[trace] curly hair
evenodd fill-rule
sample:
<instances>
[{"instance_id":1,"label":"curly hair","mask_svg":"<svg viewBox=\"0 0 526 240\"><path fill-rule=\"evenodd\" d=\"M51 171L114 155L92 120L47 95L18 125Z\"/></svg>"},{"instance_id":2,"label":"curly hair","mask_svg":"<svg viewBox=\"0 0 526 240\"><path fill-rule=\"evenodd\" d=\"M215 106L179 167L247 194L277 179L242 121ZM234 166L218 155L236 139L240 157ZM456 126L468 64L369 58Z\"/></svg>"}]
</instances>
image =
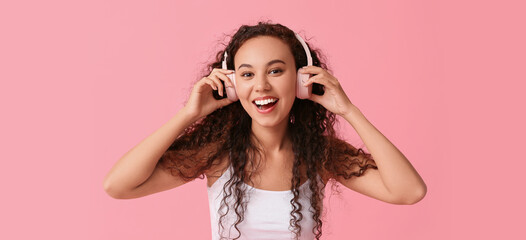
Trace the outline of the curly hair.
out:
<instances>
[{"instance_id":1,"label":"curly hair","mask_svg":"<svg viewBox=\"0 0 526 240\"><path fill-rule=\"evenodd\" d=\"M246 168L254 165L255 155L261 155L261 151L252 140L251 119L238 100L217 110L189 126L171 145L159 160L159 164L170 170L171 174L181 176L187 183L197 178L204 179L205 172L214 165L219 165L227 158L233 169L233 176L223 187L224 196L221 202L221 208L225 207L227 198L234 194L235 199L234 210L237 216L234 228L241 234L237 225L243 221L245 211L243 182L252 180L252 175ZM311 180L309 186L311 192L310 201L313 211L313 219L316 224L312 231L318 240L322 234L322 223L321 218L323 198L319 195L324 193L326 182L321 189L316 179L317 173L325 173L335 186L335 178L340 175L346 179L360 176L369 168L378 169L370 154L358 149L336 136L334 128L336 115L314 101L296 98L289 115L288 130L292 139L292 148L294 155L292 185L293 198L290 202L293 207L290 224L297 239L302 229L299 223L303 218L301 211L303 207L298 201L300 182L300 166L306 166L307 178ZM207 65L208 76L214 68L220 68L224 50L230 56L227 63L228 69L234 69L234 57L238 49L249 39L259 36L272 36L281 40L289 46L295 60L296 70L308 64L304 49L292 30L280 24L259 21L255 26L242 25L232 37L225 49L217 52L214 62ZM314 50L309 46L314 65L328 70L325 63L320 60L322 56L319 50ZM322 85L314 84L313 94L323 95ZM226 213L220 217L219 226L224 228L221 223ZM215 90L214 95L217 99L221 98Z\"/></svg>"}]
</instances>

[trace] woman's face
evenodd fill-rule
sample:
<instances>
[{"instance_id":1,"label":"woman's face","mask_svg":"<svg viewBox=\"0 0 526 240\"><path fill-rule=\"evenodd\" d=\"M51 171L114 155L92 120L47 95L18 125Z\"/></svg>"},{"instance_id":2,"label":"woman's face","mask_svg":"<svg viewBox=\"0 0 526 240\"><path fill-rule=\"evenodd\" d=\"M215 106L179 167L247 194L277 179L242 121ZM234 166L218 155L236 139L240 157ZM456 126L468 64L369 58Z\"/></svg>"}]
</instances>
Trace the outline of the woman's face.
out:
<instances>
[{"instance_id":1,"label":"woman's face","mask_svg":"<svg viewBox=\"0 0 526 240\"><path fill-rule=\"evenodd\" d=\"M275 126L288 120L289 113L295 99L296 85L296 70L293 56L288 46L278 38L267 36L259 36L248 40L240 47L235 55L234 60L236 79L236 91L242 105L252 119L254 124L258 124L264 127L270 127Z\"/></svg>"}]
</instances>

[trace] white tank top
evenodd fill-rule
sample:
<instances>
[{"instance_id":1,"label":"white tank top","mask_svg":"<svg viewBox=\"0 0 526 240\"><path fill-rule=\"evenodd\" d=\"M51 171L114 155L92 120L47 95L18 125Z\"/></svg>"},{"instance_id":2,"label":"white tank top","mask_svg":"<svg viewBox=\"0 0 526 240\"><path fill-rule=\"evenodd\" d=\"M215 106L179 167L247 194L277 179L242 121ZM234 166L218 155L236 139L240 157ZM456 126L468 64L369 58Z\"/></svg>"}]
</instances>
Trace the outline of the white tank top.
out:
<instances>
[{"instance_id":1,"label":"white tank top","mask_svg":"<svg viewBox=\"0 0 526 240\"><path fill-rule=\"evenodd\" d=\"M225 213L226 207L219 209L223 196L223 188L225 184L232 176L232 165L230 165L224 173L214 183L211 187L207 187L209 203L212 234L212 240L220 240L220 235L219 230L223 231L222 236L227 239L233 239L239 235L241 240L249 239L264 240L286 240L294 239L294 234L290 225L292 206L293 193L289 190L283 191L274 191L258 189L244 183L242 188L246 190L246 194L244 199L246 206L246 210L244 216L244 220L237 226L241 232L239 234L234 227L237 216L233 207L233 203L235 203L234 193L226 200L229 205L228 213L223 219L223 228L218 228L219 217ZM309 198L311 193L309 186L310 178L299 188L300 192L298 201L302 204L302 211L303 219L297 223L301 225L301 234L299 239L304 240L311 240L316 238L312 230L316 224L312 218L312 214L308 209L312 209ZM318 182L320 190L323 185L321 178L318 174ZM324 194L322 190L321 196L322 200L321 205L323 205Z\"/></svg>"}]
</instances>

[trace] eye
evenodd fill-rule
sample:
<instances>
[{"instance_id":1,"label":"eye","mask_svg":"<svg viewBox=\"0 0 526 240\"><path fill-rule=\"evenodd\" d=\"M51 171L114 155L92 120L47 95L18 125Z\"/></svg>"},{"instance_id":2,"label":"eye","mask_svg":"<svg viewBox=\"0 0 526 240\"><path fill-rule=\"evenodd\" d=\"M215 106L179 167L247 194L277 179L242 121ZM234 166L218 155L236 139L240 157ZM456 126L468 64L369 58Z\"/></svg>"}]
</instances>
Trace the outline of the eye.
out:
<instances>
[{"instance_id":1,"label":"eye","mask_svg":"<svg viewBox=\"0 0 526 240\"><path fill-rule=\"evenodd\" d=\"M252 77L252 73L250 72L245 72L240 75L243 77ZM283 72L283 70L279 69L274 69L269 72L270 73L275 73L275 74Z\"/></svg>"},{"instance_id":2,"label":"eye","mask_svg":"<svg viewBox=\"0 0 526 240\"><path fill-rule=\"evenodd\" d=\"M280 69L274 69L269 72L278 72L276 73L284 72Z\"/></svg>"},{"instance_id":3,"label":"eye","mask_svg":"<svg viewBox=\"0 0 526 240\"><path fill-rule=\"evenodd\" d=\"M244 72L246 73L242 73L241 76L244 77L251 77L246 75L248 74L250 74L252 73Z\"/></svg>"}]
</instances>

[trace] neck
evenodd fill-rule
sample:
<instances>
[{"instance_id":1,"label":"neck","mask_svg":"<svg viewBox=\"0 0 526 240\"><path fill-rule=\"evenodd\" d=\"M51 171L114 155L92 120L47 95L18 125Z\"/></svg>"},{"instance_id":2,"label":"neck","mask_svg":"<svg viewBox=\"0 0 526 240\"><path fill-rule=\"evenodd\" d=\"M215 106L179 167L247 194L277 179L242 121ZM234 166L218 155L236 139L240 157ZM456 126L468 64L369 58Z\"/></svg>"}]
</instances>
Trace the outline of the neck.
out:
<instances>
[{"instance_id":1,"label":"neck","mask_svg":"<svg viewBox=\"0 0 526 240\"><path fill-rule=\"evenodd\" d=\"M255 142L260 144L262 149L265 153L276 153L291 148L291 142L288 130L288 121L284 121L276 126L270 127L266 127L259 125L253 121L252 124L252 132L257 141Z\"/></svg>"}]
</instances>

